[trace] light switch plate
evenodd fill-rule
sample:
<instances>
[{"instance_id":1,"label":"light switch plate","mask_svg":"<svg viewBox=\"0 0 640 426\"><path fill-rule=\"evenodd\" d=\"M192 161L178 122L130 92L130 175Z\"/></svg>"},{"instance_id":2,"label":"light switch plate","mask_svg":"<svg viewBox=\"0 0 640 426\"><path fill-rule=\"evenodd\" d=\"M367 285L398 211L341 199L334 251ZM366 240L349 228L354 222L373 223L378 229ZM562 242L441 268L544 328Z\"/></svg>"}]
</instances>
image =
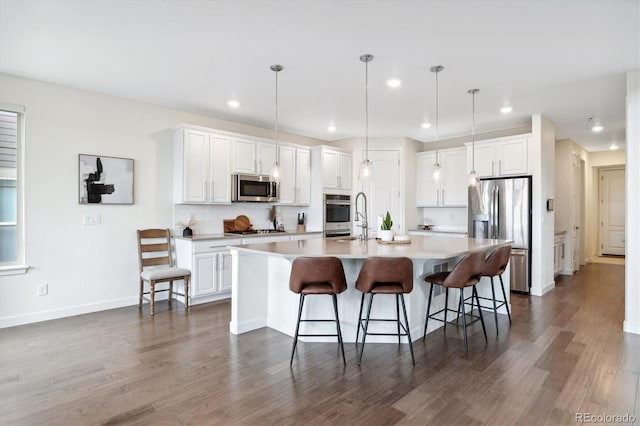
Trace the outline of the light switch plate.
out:
<instances>
[{"instance_id":1,"label":"light switch plate","mask_svg":"<svg viewBox=\"0 0 640 426\"><path fill-rule=\"evenodd\" d=\"M99 214L84 214L83 217L83 224L86 225L97 225L101 224L101 215Z\"/></svg>"}]
</instances>

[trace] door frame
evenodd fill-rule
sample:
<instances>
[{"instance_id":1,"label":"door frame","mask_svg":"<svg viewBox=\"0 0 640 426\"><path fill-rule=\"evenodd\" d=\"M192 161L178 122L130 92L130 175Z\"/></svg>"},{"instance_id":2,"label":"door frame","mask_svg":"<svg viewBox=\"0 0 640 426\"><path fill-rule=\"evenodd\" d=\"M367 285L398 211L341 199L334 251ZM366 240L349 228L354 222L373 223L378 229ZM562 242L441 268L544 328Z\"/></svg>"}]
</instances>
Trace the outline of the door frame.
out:
<instances>
[{"instance_id":1,"label":"door frame","mask_svg":"<svg viewBox=\"0 0 640 426\"><path fill-rule=\"evenodd\" d=\"M603 256L603 235L602 237L603 229L603 197L602 176L602 172L611 171L623 171L625 174L625 186L626 184L626 167L623 163L623 165L616 165L601 167L598 168L598 191L597 195L598 199L598 243L597 250L598 256ZM626 198L626 192L625 195ZM626 205L626 199L625 202Z\"/></svg>"}]
</instances>

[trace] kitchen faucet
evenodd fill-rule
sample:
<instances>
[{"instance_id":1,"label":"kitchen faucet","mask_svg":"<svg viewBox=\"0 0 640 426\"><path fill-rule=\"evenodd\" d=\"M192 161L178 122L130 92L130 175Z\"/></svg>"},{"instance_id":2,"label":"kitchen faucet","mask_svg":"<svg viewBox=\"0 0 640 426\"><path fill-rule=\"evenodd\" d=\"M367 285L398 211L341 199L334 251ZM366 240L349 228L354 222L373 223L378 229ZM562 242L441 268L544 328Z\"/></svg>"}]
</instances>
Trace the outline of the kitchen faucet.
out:
<instances>
[{"instance_id":1,"label":"kitchen faucet","mask_svg":"<svg viewBox=\"0 0 640 426\"><path fill-rule=\"evenodd\" d=\"M367 200L365 192L360 192L356 195L355 202L355 221L359 221L359 217L362 217L363 221L362 226L361 224L362 232L359 239L368 240L368 221L367 204ZM362 196L364 200L364 215L358 209L358 199Z\"/></svg>"}]
</instances>

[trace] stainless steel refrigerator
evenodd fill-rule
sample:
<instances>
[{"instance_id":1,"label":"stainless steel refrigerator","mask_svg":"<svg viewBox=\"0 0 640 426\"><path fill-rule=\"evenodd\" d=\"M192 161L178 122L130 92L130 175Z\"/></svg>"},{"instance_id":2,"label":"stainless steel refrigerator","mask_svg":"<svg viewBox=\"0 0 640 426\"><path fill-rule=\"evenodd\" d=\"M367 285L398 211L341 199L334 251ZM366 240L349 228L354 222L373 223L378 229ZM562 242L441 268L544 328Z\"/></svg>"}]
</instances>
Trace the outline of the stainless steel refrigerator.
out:
<instances>
[{"instance_id":1,"label":"stainless steel refrigerator","mask_svg":"<svg viewBox=\"0 0 640 426\"><path fill-rule=\"evenodd\" d=\"M511 269L510 278L510 287L512 291L528 293L531 285L531 213L531 176L523 177L482 179L477 187L469 187L468 218L468 233L470 237L481 238L507 239L513 241L510 264Z\"/></svg>"}]
</instances>

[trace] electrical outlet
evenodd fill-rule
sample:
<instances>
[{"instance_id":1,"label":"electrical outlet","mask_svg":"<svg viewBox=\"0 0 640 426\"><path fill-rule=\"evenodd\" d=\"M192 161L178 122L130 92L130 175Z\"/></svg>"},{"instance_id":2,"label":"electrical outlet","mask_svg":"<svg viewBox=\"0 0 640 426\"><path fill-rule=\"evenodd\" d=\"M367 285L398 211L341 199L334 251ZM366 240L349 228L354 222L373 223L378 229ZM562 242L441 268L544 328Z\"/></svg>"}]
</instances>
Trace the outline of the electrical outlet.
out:
<instances>
[{"instance_id":1,"label":"electrical outlet","mask_svg":"<svg viewBox=\"0 0 640 426\"><path fill-rule=\"evenodd\" d=\"M83 217L83 224L86 225L97 225L101 224L101 215L99 214L84 214Z\"/></svg>"},{"instance_id":2,"label":"electrical outlet","mask_svg":"<svg viewBox=\"0 0 640 426\"><path fill-rule=\"evenodd\" d=\"M37 295L40 296L44 296L48 295L48 284L46 283L42 284L39 284L37 287Z\"/></svg>"}]
</instances>

